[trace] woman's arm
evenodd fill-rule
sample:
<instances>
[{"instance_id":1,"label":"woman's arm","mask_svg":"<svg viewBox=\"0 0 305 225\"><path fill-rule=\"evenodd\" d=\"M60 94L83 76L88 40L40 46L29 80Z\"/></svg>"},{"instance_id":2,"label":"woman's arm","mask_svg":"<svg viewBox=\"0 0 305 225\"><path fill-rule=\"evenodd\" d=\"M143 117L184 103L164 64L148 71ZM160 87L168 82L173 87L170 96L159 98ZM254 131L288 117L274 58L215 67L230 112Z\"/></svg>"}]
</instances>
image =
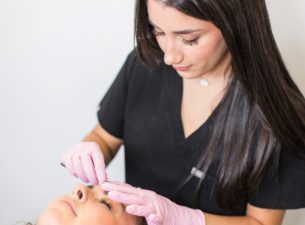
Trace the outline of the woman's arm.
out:
<instances>
[{"instance_id":1,"label":"woman's arm","mask_svg":"<svg viewBox=\"0 0 305 225\"><path fill-rule=\"evenodd\" d=\"M239 216L222 216L206 213L204 213L206 221L206 225L281 225L284 217L285 211L286 210L268 209L267 209L256 207L252 205L248 204L247 207L247 215L238 217Z\"/></svg>"},{"instance_id":2,"label":"woman's arm","mask_svg":"<svg viewBox=\"0 0 305 225\"><path fill-rule=\"evenodd\" d=\"M93 130L87 135L85 137L83 140L85 142L95 142L99 145L104 157L105 161L106 165L107 164L111 161L118 151L123 142L123 140L116 137L110 134L99 124L97 124Z\"/></svg>"}]
</instances>

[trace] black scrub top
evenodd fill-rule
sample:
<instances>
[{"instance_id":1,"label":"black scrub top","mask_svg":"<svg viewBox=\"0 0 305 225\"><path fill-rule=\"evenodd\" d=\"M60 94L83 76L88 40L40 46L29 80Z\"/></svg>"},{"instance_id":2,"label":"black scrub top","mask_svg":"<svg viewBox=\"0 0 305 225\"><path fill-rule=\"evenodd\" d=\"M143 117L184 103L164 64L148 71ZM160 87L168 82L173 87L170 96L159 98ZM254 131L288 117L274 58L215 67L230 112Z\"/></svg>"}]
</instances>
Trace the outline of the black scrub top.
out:
<instances>
[{"instance_id":1,"label":"black scrub top","mask_svg":"<svg viewBox=\"0 0 305 225\"><path fill-rule=\"evenodd\" d=\"M182 94L182 79L171 66L164 65L149 69L142 64L133 50L128 56L118 75L102 100L98 112L98 119L101 126L111 134L123 140L125 149L126 182L134 186L152 190L177 202L176 195L177 188L186 179L197 162L199 155L206 149L211 132L213 120L219 108L212 113L208 120L189 136L185 138L180 114ZM285 153L281 153L279 173L279 184L275 183L270 170L266 172L255 196L241 204L240 209L232 210L222 209L218 204L213 190L216 180L217 163L213 164L203 182L200 203L195 207L207 212L222 215L245 215L247 201L253 205L264 208L276 208L289 209L305 207L305 161L297 159ZM193 196L199 178L194 177L180 194L179 204L192 207Z\"/></svg>"}]
</instances>

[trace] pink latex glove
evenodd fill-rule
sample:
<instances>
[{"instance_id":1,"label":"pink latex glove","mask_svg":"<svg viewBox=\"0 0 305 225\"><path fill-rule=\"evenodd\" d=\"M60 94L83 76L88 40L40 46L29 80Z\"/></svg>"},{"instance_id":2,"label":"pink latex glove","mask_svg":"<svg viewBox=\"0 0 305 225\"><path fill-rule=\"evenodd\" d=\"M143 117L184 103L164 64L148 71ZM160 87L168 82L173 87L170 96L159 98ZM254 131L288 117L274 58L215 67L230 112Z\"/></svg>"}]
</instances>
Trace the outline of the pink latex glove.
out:
<instances>
[{"instance_id":1,"label":"pink latex glove","mask_svg":"<svg viewBox=\"0 0 305 225\"><path fill-rule=\"evenodd\" d=\"M93 185L103 184L107 179L107 174L106 172L104 158L101 150L98 144L94 142L80 142L69 149L63 153L62 157L61 162L67 169L72 175L79 178L85 182L90 183Z\"/></svg>"},{"instance_id":2,"label":"pink latex glove","mask_svg":"<svg viewBox=\"0 0 305 225\"><path fill-rule=\"evenodd\" d=\"M114 200L122 203L127 205L126 210L129 213L138 216L145 217L148 225L205 225L205 219L204 215L202 211L193 209L183 206L178 205L173 202L169 199L155 193L155 192L134 187L127 184L121 183L113 183L105 182L102 186L102 190L108 191L108 197Z\"/></svg>"}]
</instances>

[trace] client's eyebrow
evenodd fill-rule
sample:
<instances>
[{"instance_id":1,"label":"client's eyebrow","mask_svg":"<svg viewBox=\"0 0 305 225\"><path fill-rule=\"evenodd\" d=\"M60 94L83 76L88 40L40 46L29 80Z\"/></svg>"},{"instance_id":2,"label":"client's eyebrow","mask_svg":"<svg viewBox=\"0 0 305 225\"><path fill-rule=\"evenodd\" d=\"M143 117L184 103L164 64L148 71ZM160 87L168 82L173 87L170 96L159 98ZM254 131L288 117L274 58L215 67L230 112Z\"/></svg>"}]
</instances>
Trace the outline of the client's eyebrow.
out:
<instances>
[{"instance_id":1,"label":"client's eyebrow","mask_svg":"<svg viewBox=\"0 0 305 225\"><path fill-rule=\"evenodd\" d=\"M94 185L88 184L87 187L88 188L92 190L94 189ZM108 196L108 191L106 191L102 190L103 195Z\"/></svg>"},{"instance_id":2,"label":"client's eyebrow","mask_svg":"<svg viewBox=\"0 0 305 225\"><path fill-rule=\"evenodd\" d=\"M119 203L121 210L121 211L125 211L125 209L126 205L121 203ZM102 190L103 195L107 196L108 199L108 191L103 190L103 192ZM94 189L94 185L87 185L87 188L92 189Z\"/></svg>"},{"instance_id":3,"label":"client's eyebrow","mask_svg":"<svg viewBox=\"0 0 305 225\"><path fill-rule=\"evenodd\" d=\"M92 189L90 190L94 189L94 185L87 185L87 188ZM108 193L108 191L103 191L105 190L102 191L103 195L107 195Z\"/></svg>"}]
</instances>

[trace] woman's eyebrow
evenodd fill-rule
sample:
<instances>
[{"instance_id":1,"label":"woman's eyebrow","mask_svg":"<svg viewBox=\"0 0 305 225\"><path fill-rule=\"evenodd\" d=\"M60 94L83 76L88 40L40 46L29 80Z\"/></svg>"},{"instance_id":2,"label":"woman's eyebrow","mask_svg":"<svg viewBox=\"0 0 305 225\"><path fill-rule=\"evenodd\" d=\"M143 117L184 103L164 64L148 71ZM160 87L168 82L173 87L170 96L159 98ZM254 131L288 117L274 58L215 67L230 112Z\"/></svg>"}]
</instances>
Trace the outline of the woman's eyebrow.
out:
<instances>
[{"instance_id":1,"label":"woman's eyebrow","mask_svg":"<svg viewBox=\"0 0 305 225\"><path fill-rule=\"evenodd\" d=\"M200 31L203 29L185 29L183 30L177 31L173 31L174 34L188 34ZM160 28L156 25L149 19L149 24L154 27L160 30L162 29Z\"/></svg>"},{"instance_id":2,"label":"woman's eyebrow","mask_svg":"<svg viewBox=\"0 0 305 225\"><path fill-rule=\"evenodd\" d=\"M95 187L92 185L87 185L87 188L92 189Z\"/></svg>"}]
</instances>

